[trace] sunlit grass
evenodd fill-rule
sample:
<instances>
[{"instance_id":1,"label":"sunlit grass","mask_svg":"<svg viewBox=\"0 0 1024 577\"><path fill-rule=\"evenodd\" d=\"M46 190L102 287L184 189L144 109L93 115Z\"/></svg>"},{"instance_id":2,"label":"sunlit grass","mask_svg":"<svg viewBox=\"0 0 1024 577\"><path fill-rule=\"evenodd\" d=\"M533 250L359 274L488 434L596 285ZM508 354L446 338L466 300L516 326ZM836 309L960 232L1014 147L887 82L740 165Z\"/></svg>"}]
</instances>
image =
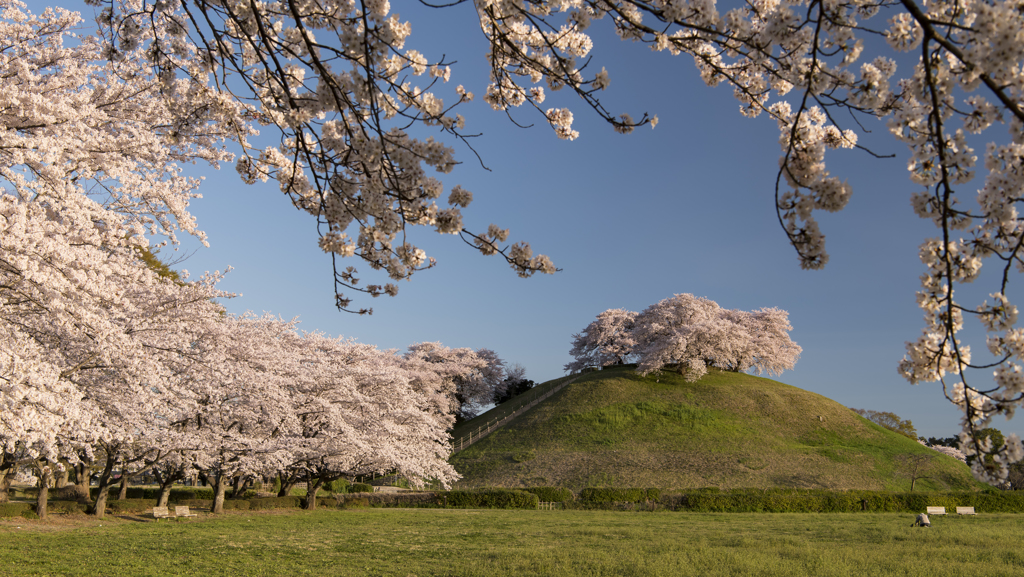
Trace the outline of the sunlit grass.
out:
<instances>
[{"instance_id":1,"label":"sunlit grass","mask_svg":"<svg viewBox=\"0 0 1024 577\"><path fill-rule=\"evenodd\" d=\"M942 576L1024 575L1024 555L1018 548L1024 533L1024 519L1011 514L934 518L930 529L911 528L911 514L711 514L581 511L410 510L376 510L297 512L285 514L240 514L175 523L121 519L93 520L84 518L69 525L6 521L0 524L0 575L233 575L526 576L684 576L691 575Z\"/></svg>"}]
</instances>

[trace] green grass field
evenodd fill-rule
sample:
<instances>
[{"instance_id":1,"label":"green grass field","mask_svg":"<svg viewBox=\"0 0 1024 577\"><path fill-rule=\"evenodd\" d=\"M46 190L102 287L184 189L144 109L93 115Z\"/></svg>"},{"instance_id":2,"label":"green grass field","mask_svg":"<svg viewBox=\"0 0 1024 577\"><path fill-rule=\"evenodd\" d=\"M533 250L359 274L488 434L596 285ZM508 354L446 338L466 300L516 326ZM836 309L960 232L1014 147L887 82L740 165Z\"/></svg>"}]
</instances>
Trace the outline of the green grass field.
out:
<instances>
[{"instance_id":1,"label":"green grass field","mask_svg":"<svg viewBox=\"0 0 1024 577\"><path fill-rule=\"evenodd\" d=\"M715 514L552 511L369 509L357 510L224 515L180 522L157 522L130 517L96 520L79 516L44 521L0 520L0 575L191 575L446 576L790 576L1018 576L1024 574L1024 554L1018 546L1024 536L1024 518L1015 514L933 517L932 528L910 528L913 515L873 513L834 515L806 514Z\"/></svg>"}]
</instances>

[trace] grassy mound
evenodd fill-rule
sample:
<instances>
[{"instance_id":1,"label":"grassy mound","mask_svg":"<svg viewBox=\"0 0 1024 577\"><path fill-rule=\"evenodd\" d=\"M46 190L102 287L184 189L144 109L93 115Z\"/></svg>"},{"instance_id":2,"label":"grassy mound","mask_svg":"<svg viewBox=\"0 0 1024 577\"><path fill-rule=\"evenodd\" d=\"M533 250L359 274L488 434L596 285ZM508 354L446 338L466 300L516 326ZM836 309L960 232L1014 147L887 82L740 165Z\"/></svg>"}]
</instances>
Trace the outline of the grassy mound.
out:
<instances>
[{"instance_id":1,"label":"grassy mound","mask_svg":"<svg viewBox=\"0 0 1024 577\"><path fill-rule=\"evenodd\" d=\"M579 489L592 486L683 488L716 487L851 489L909 491L912 477L917 477L915 490L969 490L981 488L964 464L872 423L839 404L820 395L764 378L712 370L697 383L688 383L672 372L639 377L630 367L616 367L586 375L504 427L452 457L452 463L464 477L458 487L513 487L549 485ZM489 412L459 426L462 432L495 418Z\"/></svg>"}]
</instances>

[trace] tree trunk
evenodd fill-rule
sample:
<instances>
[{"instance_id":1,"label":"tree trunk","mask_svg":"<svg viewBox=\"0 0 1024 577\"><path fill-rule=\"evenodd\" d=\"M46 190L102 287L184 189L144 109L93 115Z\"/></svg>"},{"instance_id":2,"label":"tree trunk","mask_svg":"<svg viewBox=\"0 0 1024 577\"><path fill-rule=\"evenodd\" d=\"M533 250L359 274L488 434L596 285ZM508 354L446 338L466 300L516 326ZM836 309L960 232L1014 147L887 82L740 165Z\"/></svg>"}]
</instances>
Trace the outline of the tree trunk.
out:
<instances>
[{"instance_id":1,"label":"tree trunk","mask_svg":"<svg viewBox=\"0 0 1024 577\"><path fill-rule=\"evenodd\" d=\"M232 499L241 499L250 486L253 478L244 475L240 475L234 478L232 490Z\"/></svg>"},{"instance_id":2,"label":"tree trunk","mask_svg":"<svg viewBox=\"0 0 1024 577\"><path fill-rule=\"evenodd\" d=\"M103 518L105 514L105 509L110 487L111 477L115 461L115 457L108 455L106 463L99 479L97 494L92 513L98 518Z\"/></svg>"},{"instance_id":3,"label":"tree trunk","mask_svg":"<svg viewBox=\"0 0 1024 577\"><path fill-rule=\"evenodd\" d=\"M0 452L0 503L6 503L9 499L9 490L13 479L14 469L14 464L13 460L5 460L4 455Z\"/></svg>"},{"instance_id":4,"label":"tree trunk","mask_svg":"<svg viewBox=\"0 0 1024 577\"><path fill-rule=\"evenodd\" d=\"M127 496L128 477L127 470L124 466L121 471L121 475L120 488L117 500L122 501L126 500Z\"/></svg>"},{"instance_id":5,"label":"tree trunk","mask_svg":"<svg viewBox=\"0 0 1024 577\"><path fill-rule=\"evenodd\" d=\"M319 490L323 484L322 478L318 476L314 478L307 477L307 494L303 501L303 509L312 510L316 508L316 497Z\"/></svg>"},{"instance_id":6,"label":"tree trunk","mask_svg":"<svg viewBox=\"0 0 1024 577\"><path fill-rule=\"evenodd\" d=\"M70 465L65 461L61 461L64 466L63 470L59 471L56 476L56 480L54 484L54 489L60 489L64 487L69 484L70 469Z\"/></svg>"},{"instance_id":7,"label":"tree trunk","mask_svg":"<svg viewBox=\"0 0 1024 577\"><path fill-rule=\"evenodd\" d=\"M78 487L77 493L81 495L85 495L87 499L90 499L90 490L91 462L83 460L74 466L74 471L76 475L76 484Z\"/></svg>"},{"instance_id":8,"label":"tree trunk","mask_svg":"<svg viewBox=\"0 0 1024 577\"><path fill-rule=\"evenodd\" d=\"M286 479L283 474L281 477L281 487L278 493L277 497L284 497L290 495L292 489L296 483L295 478L290 476Z\"/></svg>"},{"instance_id":9,"label":"tree trunk","mask_svg":"<svg viewBox=\"0 0 1024 577\"><path fill-rule=\"evenodd\" d=\"M174 472L163 475L158 471L154 471L154 474L159 484L160 488L158 499L157 507L166 507L169 500L169 495L174 484L178 480L184 476Z\"/></svg>"},{"instance_id":10,"label":"tree trunk","mask_svg":"<svg viewBox=\"0 0 1024 577\"><path fill-rule=\"evenodd\" d=\"M44 461L38 463L41 474L39 478L39 488L37 498L36 512L40 519L46 518L47 514L47 507L49 483L52 481L52 472L48 462Z\"/></svg>"},{"instance_id":11,"label":"tree trunk","mask_svg":"<svg viewBox=\"0 0 1024 577\"><path fill-rule=\"evenodd\" d=\"M214 498L210 513L218 514L223 513L223 507L228 479L221 473L217 473L213 480Z\"/></svg>"}]
</instances>

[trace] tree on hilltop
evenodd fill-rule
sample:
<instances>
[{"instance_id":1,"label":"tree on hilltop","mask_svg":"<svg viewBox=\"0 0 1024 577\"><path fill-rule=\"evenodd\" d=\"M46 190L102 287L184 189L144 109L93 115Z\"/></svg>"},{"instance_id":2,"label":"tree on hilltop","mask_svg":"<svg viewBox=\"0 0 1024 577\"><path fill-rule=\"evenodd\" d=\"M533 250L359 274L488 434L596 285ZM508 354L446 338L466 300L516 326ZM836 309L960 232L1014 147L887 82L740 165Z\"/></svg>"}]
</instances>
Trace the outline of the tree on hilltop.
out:
<instances>
[{"instance_id":1,"label":"tree on hilltop","mask_svg":"<svg viewBox=\"0 0 1024 577\"><path fill-rule=\"evenodd\" d=\"M609 309L599 314L596 320L591 323L580 333L574 334L570 354L576 360L565 365L564 370L575 373L587 367L600 367L624 363L633 356L636 343L633 333L637 313L620 309Z\"/></svg>"},{"instance_id":2,"label":"tree on hilltop","mask_svg":"<svg viewBox=\"0 0 1024 577\"><path fill-rule=\"evenodd\" d=\"M712 300L687 294L678 294L649 307L639 314L617 309L605 311L581 333L574 335L570 353L576 360L566 365L566 370L575 372L588 367L618 364L631 357L638 358L637 372L645 375L669 366L686 376L686 380L697 381L711 367L734 372L754 371L776 375L794 366L802 349L789 338L790 325L787 312L776 308L767 308L752 312L724 309Z\"/></svg>"}]
</instances>

